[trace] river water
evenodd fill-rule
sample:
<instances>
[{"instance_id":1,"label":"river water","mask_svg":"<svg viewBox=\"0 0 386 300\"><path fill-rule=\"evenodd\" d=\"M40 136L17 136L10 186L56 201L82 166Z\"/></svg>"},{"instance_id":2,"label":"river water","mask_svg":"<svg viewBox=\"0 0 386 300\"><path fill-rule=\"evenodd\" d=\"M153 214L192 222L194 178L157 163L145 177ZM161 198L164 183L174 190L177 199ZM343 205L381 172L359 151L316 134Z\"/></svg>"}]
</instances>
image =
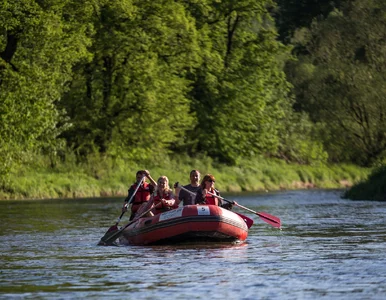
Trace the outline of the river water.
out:
<instances>
[{"instance_id":1,"label":"river water","mask_svg":"<svg viewBox=\"0 0 386 300\"><path fill-rule=\"evenodd\" d=\"M259 194L237 195L226 195L230 199L236 200L242 205L259 212L266 212L281 218L282 230L277 229L262 221L257 215L235 208L236 211L252 218L255 223L251 228L246 243L242 245L223 245L135 246L105 247L96 245L108 228L113 225L119 215L123 198L83 199L31 201L0 201L1 228L0 233L0 299L207 299L386 299L386 202L353 201L340 199L341 191L309 190ZM121 226L127 222L127 216L121 222Z\"/></svg>"}]
</instances>

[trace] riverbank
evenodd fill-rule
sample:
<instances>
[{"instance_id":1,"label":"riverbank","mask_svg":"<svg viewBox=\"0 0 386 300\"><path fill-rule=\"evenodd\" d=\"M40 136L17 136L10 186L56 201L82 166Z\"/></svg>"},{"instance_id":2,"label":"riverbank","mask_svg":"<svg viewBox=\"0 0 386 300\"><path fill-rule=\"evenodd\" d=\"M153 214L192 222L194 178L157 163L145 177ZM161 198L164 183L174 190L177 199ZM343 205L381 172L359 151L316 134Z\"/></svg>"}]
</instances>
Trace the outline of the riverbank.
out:
<instances>
[{"instance_id":1,"label":"riverbank","mask_svg":"<svg viewBox=\"0 0 386 300\"><path fill-rule=\"evenodd\" d=\"M283 161L262 159L240 161L237 166L228 166L214 163L211 159L207 158L198 159L173 157L173 160L169 158L158 159L156 164L145 163L140 165L136 163L121 160L97 159L85 165L56 165L54 169L38 162L32 165L13 172L6 187L0 191L0 199L37 199L72 198L115 196L126 196L128 187L134 182L136 171L140 169L148 169L155 180L162 175L168 176L170 185L177 181L183 184L189 183L189 172L193 169L198 169L202 174L211 173L216 177L216 187L223 192L253 192L318 188L347 188L366 179L371 170L351 165L327 165L311 166L288 164Z\"/></svg>"}]
</instances>

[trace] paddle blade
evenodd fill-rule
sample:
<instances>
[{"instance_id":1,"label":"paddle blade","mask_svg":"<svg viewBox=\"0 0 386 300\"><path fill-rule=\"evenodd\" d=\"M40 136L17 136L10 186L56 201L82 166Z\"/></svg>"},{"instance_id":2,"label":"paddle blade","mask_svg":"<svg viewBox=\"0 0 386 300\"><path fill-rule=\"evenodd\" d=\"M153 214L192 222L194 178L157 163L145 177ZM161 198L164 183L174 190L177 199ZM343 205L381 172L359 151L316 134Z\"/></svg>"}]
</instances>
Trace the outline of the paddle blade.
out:
<instances>
[{"instance_id":1,"label":"paddle blade","mask_svg":"<svg viewBox=\"0 0 386 300\"><path fill-rule=\"evenodd\" d=\"M118 232L118 228L117 225L113 225L113 227L112 225L101 239L98 244L99 245L104 245L102 246L110 245L116 240L111 241L111 237L112 237Z\"/></svg>"},{"instance_id":2,"label":"paddle blade","mask_svg":"<svg viewBox=\"0 0 386 300\"><path fill-rule=\"evenodd\" d=\"M264 221L268 223L274 227L279 228L281 227L281 220L277 217L264 212L256 212L256 216L257 215Z\"/></svg>"},{"instance_id":3,"label":"paddle blade","mask_svg":"<svg viewBox=\"0 0 386 300\"><path fill-rule=\"evenodd\" d=\"M245 222L248 228L248 229L253 225L254 221L250 218L246 217L246 216L236 212L233 212L236 214L240 216Z\"/></svg>"}]
</instances>

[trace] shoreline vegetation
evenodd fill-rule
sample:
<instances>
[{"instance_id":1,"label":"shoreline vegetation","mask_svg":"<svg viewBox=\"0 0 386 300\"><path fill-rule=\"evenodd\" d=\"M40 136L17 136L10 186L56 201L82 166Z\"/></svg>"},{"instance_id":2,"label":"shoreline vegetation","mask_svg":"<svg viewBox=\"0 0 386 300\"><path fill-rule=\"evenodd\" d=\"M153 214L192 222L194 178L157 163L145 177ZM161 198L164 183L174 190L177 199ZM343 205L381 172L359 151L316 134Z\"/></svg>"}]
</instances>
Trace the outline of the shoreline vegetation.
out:
<instances>
[{"instance_id":1,"label":"shoreline vegetation","mask_svg":"<svg viewBox=\"0 0 386 300\"><path fill-rule=\"evenodd\" d=\"M54 168L48 164L35 159L33 164L12 172L7 185L0 190L0 200L76 198L119 196L126 197L129 186L134 182L136 170L148 169L155 180L162 175L168 175L171 185L177 181L183 184L187 184L189 180L189 172L193 169L198 169L202 174L211 173L216 177L216 186L220 191L229 193L248 192L262 192L288 190L321 188L326 189L348 189L354 185L364 181L371 174L371 169L346 164L332 165L321 164L316 166L289 164L281 160L269 159L242 160L235 166L229 166L222 164L218 164L208 157L196 158L176 157L170 158L166 157L154 159L152 163L137 163L121 160L104 159L98 156L84 165L75 164L56 164Z\"/></svg>"},{"instance_id":2,"label":"shoreline vegetation","mask_svg":"<svg viewBox=\"0 0 386 300\"><path fill-rule=\"evenodd\" d=\"M369 176L366 180L358 183L353 186L344 193L343 197L348 199L355 200L369 200L382 201L386 201L386 166L382 166L375 169Z\"/></svg>"}]
</instances>

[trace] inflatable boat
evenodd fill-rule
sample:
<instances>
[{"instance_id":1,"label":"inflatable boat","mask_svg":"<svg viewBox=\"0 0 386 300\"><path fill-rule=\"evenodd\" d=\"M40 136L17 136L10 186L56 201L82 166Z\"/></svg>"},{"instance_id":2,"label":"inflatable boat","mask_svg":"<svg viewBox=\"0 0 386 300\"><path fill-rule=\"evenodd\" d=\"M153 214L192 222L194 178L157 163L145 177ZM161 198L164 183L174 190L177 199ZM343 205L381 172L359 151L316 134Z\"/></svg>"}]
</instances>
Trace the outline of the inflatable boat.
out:
<instances>
[{"instance_id":1,"label":"inflatable boat","mask_svg":"<svg viewBox=\"0 0 386 300\"><path fill-rule=\"evenodd\" d=\"M248 227L245 220L238 214L215 205L187 205L150 217L144 217L139 219L128 226L123 230L120 240L121 244L138 245L171 244L175 243L192 242L213 242L218 243L222 242L233 243L243 243L246 239L248 235Z\"/></svg>"}]
</instances>

